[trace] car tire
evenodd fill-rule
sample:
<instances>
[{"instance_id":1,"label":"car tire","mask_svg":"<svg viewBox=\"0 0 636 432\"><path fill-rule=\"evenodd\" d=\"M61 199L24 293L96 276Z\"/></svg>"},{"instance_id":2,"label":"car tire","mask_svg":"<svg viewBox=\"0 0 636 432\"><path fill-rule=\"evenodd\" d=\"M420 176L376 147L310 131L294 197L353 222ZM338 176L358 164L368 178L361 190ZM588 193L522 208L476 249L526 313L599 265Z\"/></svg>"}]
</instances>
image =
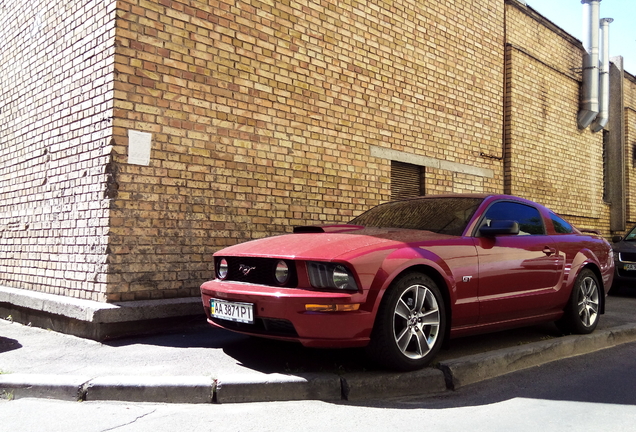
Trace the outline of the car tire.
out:
<instances>
[{"instance_id":1,"label":"car tire","mask_svg":"<svg viewBox=\"0 0 636 432\"><path fill-rule=\"evenodd\" d=\"M368 348L369 355L382 366L401 371L409 371L419 369L427 365L436 355L443 343L446 330L446 319L445 302L440 290L431 278L421 273L409 273L395 281L385 294L380 306Z\"/></svg>"},{"instance_id":2,"label":"car tire","mask_svg":"<svg viewBox=\"0 0 636 432\"><path fill-rule=\"evenodd\" d=\"M602 294L598 279L594 272L589 269L583 269L578 276L571 293L570 298L561 319L556 322L557 326L566 334L588 334L593 332L597 326L600 316L600 303Z\"/></svg>"}]
</instances>

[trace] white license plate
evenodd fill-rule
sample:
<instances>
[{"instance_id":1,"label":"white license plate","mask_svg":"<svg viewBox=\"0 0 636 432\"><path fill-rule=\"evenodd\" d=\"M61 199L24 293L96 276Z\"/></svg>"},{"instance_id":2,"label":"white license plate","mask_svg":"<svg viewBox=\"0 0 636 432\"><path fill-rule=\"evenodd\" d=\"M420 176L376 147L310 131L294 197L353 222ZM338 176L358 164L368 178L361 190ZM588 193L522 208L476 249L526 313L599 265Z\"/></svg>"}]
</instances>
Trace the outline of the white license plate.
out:
<instances>
[{"instance_id":1,"label":"white license plate","mask_svg":"<svg viewBox=\"0 0 636 432\"><path fill-rule=\"evenodd\" d=\"M229 302L217 299L211 299L210 301L211 315L216 318L252 324L254 322L253 315L253 304L249 303Z\"/></svg>"},{"instance_id":2,"label":"white license plate","mask_svg":"<svg viewBox=\"0 0 636 432\"><path fill-rule=\"evenodd\" d=\"M635 271L636 269L636 264L624 264L624 270L629 271Z\"/></svg>"}]
</instances>

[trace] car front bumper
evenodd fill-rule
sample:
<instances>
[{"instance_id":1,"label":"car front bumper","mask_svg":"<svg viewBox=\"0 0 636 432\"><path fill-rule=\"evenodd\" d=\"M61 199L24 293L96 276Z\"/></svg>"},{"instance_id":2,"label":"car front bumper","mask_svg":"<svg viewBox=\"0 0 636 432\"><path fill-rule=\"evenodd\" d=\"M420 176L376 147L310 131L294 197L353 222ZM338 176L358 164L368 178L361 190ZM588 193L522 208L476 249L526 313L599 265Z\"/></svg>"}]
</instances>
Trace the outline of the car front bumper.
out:
<instances>
[{"instance_id":1,"label":"car front bumper","mask_svg":"<svg viewBox=\"0 0 636 432\"><path fill-rule=\"evenodd\" d=\"M218 327L246 334L282 340L298 342L307 347L333 348L344 347L360 347L368 344L375 315L365 307L366 296L359 292L327 292L293 288L284 288L214 280L204 283L201 287L202 301L209 323ZM249 324L215 318L211 316L210 299L253 304L254 310L254 324ZM307 310L307 305L356 305L360 305L357 310L334 312L316 312Z\"/></svg>"},{"instance_id":2,"label":"car front bumper","mask_svg":"<svg viewBox=\"0 0 636 432\"><path fill-rule=\"evenodd\" d=\"M636 286L636 270L626 269L628 266L636 268L636 264L632 263L628 263L619 261L616 261L615 263L614 284L618 285L618 284L622 285L633 284Z\"/></svg>"}]
</instances>

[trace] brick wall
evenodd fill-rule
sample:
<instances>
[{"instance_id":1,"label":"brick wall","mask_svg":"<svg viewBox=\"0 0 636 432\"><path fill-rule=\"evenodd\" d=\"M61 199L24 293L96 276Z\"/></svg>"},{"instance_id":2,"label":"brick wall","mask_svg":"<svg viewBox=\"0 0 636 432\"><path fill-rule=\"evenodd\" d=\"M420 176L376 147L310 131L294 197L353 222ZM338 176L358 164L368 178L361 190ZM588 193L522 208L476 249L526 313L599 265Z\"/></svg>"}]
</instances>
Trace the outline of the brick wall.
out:
<instances>
[{"instance_id":1,"label":"brick wall","mask_svg":"<svg viewBox=\"0 0 636 432\"><path fill-rule=\"evenodd\" d=\"M108 162L112 111L112 76L114 25L114 1L94 0L13 0L0 2L0 40L3 44L0 60L0 284L14 287L95 300L105 300L106 284L106 254L108 227L108 200L103 197L107 176L105 169Z\"/></svg>"},{"instance_id":2,"label":"brick wall","mask_svg":"<svg viewBox=\"0 0 636 432\"><path fill-rule=\"evenodd\" d=\"M7 41L0 66L0 284L110 302L198 295L201 282L212 276L211 254L219 248L245 240L286 232L295 225L345 221L371 206L390 198L391 161L423 166L425 193L506 191L545 203L581 227L608 230L608 207L602 200L602 135L576 129L582 51L580 43L515 0L477 1L290 1L286 2L163 0L55 1L20 1L10 9L0 0L3 10L0 40ZM149 162L129 162L130 131L151 134ZM634 83L629 82L628 124L634 124ZM635 218L636 195L629 197L631 219Z\"/></svg>"},{"instance_id":3,"label":"brick wall","mask_svg":"<svg viewBox=\"0 0 636 432\"><path fill-rule=\"evenodd\" d=\"M544 20L530 9L518 4L509 3L506 12L507 37L506 46L506 175L505 188L508 193L525 197L542 203L570 219L579 227L601 229L608 236L609 208L603 201L603 133L592 133L590 129L578 130L577 122L581 76L579 71L583 52L580 42Z\"/></svg>"},{"instance_id":4,"label":"brick wall","mask_svg":"<svg viewBox=\"0 0 636 432\"><path fill-rule=\"evenodd\" d=\"M118 2L114 129L118 192L112 211L109 301L195 295L202 280L211 277L210 253L228 244L288 231L292 225L343 221L390 197L390 159L370 155L371 146L419 156L493 170L488 178L433 167L438 174L426 177L426 191L501 191L502 161L480 155L501 155L502 107L503 2L496 2L344 1L286 2L216 2L143 0ZM152 132L151 162L147 167L127 164L127 130Z\"/></svg>"},{"instance_id":5,"label":"brick wall","mask_svg":"<svg viewBox=\"0 0 636 432\"><path fill-rule=\"evenodd\" d=\"M628 230L636 223L636 79L633 75L626 73L623 85L624 89L625 121L624 125L625 129L624 141L625 147L625 162L626 184L627 197L626 195Z\"/></svg>"}]
</instances>

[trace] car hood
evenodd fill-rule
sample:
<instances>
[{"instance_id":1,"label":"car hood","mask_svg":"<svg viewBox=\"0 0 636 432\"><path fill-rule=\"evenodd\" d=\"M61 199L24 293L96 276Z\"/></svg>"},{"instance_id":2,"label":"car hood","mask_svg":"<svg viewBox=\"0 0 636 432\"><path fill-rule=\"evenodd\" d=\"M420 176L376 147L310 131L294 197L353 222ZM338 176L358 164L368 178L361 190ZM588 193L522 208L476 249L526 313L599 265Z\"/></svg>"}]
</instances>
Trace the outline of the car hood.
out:
<instances>
[{"instance_id":1,"label":"car hood","mask_svg":"<svg viewBox=\"0 0 636 432\"><path fill-rule=\"evenodd\" d=\"M317 232L319 227L311 227L311 232L306 232L276 236L250 241L225 248L214 255L219 256L242 256L313 260L319 260L346 259L380 249L395 249L406 244L428 242L435 244L446 239L455 238L454 236L439 234L427 231L385 228L366 228L358 226L344 226L340 225L336 228L330 227L324 227L324 232Z\"/></svg>"},{"instance_id":2,"label":"car hood","mask_svg":"<svg viewBox=\"0 0 636 432\"><path fill-rule=\"evenodd\" d=\"M617 252L629 252L636 253L636 242L632 241L627 241L623 240L619 242L612 244L612 249Z\"/></svg>"}]
</instances>

